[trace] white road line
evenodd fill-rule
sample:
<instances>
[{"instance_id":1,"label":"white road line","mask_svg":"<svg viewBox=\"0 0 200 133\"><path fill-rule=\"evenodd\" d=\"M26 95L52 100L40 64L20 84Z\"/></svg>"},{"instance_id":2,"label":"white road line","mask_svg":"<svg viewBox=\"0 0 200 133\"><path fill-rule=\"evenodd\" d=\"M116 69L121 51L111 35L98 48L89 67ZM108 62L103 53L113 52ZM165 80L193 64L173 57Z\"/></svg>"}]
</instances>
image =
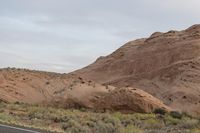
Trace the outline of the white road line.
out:
<instances>
[{"instance_id":1,"label":"white road line","mask_svg":"<svg viewBox=\"0 0 200 133\"><path fill-rule=\"evenodd\" d=\"M31 133L42 133L40 132L34 131L26 129L14 127L0 124L0 127L4 127L18 130L23 131L25 131Z\"/></svg>"}]
</instances>

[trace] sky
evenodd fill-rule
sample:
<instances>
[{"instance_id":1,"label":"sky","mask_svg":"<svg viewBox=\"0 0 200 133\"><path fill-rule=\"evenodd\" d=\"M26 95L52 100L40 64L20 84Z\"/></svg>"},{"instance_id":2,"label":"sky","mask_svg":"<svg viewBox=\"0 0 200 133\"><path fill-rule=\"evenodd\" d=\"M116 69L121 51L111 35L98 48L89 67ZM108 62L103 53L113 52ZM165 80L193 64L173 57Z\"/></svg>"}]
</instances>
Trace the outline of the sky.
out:
<instances>
[{"instance_id":1,"label":"sky","mask_svg":"<svg viewBox=\"0 0 200 133\"><path fill-rule=\"evenodd\" d=\"M0 68L8 67L25 68L37 70L53 71L54 72L67 73L86 66L92 63L100 56L106 56L129 41L150 36L153 32L158 31L165 32L171 30L182 30L200 22L200 0L0 0Z\"/></svg>"}]
</instances>

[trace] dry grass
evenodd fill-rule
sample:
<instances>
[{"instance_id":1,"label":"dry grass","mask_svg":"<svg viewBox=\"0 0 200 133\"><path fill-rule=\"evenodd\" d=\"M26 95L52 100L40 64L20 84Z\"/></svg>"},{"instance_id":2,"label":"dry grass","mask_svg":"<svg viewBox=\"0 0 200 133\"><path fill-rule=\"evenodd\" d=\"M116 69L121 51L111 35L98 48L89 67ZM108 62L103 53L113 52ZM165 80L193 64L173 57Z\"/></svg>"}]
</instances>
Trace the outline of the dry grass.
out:
<instances>
[{"instance_id":1,"label":"dry grass","mask_svg":"<svg viewBox=\"0 0 200 133\"><path fill-rule=\"evenodd\" d=\"M183 129L187 129L191 131L191 133L198 133L200 125L198 119L191 118L187 116L183 116L181 119L173 118L170 114L166 114L162 116L154 114L141 114L137 113L133 114L122 114L117 112L115 113L103 113L93 112L85 110L72 110L74 109L67 110L59 108L45 107L34 105L20 104L22 103L10 104L0 103L0 122L3 123L18 125L28 127L32 127L50 131L55 132L78 133L138 133L142 133L150 131L155 130L161 129L165 127L171 127L175 126L179 127Z\"/></svg>"}]
</instances>

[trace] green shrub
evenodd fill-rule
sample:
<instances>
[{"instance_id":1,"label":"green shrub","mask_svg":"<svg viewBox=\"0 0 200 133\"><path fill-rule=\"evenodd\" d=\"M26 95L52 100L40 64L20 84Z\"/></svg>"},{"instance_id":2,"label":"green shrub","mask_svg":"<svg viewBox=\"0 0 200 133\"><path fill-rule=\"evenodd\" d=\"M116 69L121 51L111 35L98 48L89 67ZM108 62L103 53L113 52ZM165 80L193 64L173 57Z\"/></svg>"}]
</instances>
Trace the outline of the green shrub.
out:
<instances>
[{"instance_id":1,"label":"green shrub","mask_svg":"<svg viewBox=\"0 0 200 133\"><path fill-rule=\"evenodd\" d=\"M191 130L191 133L199 133L200 121L197 119L180 114L178 112L174 112L166 113L166 111L162 109L156 109L154 113L146 114L138 113L128 114L118 113L120 112L113 113L109 112L105 113L92 112L88 110L84 110L64 109L58 108L48 107L37 105L30 105L22 103L18 104L14 104L0 103L0 110L3 110L0 113L0 122L14 123L32 126L36 128L40 128L41 127L47 129L52 129L68 133L143 133L143 129L145 132L158 131L165 126L170 129L173 129L173 127L179 127L187 130Z\"/></svg>"},{"instance_id":2,"label":"green shrub","mask_svg":"<svg viewBox=\"0 0 200 133\"><path fill-rule=\"evenodd\" d=\"M173 118L180 119L182 119L183 115L183 114L177 111L171 111L170 114Z\"/></svg>"},{"instance_id":3,"label":"green shrub","mask_svg":"<svg viewBox=\"0 0 200 133\"><path fill-rule=\"evenodd\" d=\"M128 125L127 128L126 126L123 132L124 133L143 133L143 131L137 127L132 125Z\"/></svg>"},{"instance_id":4,"label":"green shrub","mask_svg":"<svg viewBox=\"0 0 200 133\"><path fill-rule=\"evenodd\" d=\"M157 119L147 119L149 120L145 120L144 123L143 121L145 128L150 129L162 128L164 126L163 122Z\"/></svg>"},{"instance_id":5,"label":"green shrub","mask_svg":"<svg viewBox=\"0 0 200 133\"><path fill-rule=\"evenodd\" d=\"M196 127L200 126L200 124L198 120L196 119L192 119L188 117L184 117L181 123L182 127L186 128L187 129L195 128Z\"/></svg>"},{"instance_id":6,"label":"green shrub","mask_svg":"<svg viewBox=\"0 0 200 133\"><path fill-rule=\"evenodd\" d=\"M61 128L65 131L68 129L68 124L67 123L63 123Z\"/></svg>"},{"instance_id":7,"label":"green shrub","mask_svg":"<svg viewBox=\"0 0 200 133\"><path fill-rule=\"evenodd\" d=\"M155 114L165 115L167 112L166 110L161 108L158 108L153 111Z\"/></svg>"},{"instance_id":8,"label":"green shrub","mask_svg":"<svg viewBox=\"0 0 200 133\"><path fill-rule=\"evenodd\" d=\"M78 109L82 112L87 112L87 109L82 107L83 108Z\"/></svg>"},{"instance_id":9,"label":"green shrub","mask_svg":"<svg viewBox=\"0 0 200 133\"><path fill-rule=\"evenodd\" d=\"M119 126L115 126L111 123L106 123L102 121L98 121L94 128L95 133L121 133L121 128Z\"/></svg>"},{"instance_id":10,"label":"green shrub","mask_svg":"<svg viewBox=\"0 0 200 133\"><path fill-rule=\"evenodd\" d=\"M193 118L188 112L182 112L182 115L186 117Z\"/></svg>"},{"instance_id":11,"label":"green shrub","mask_svg":"<svg viewBox=\"0 0 200 133\"><path fill-rule=\"evenodd\" d=\"M15 104L19 105L20 103L21 102L17 101L13 104Z\"/></svg>"},{"instance_id":12,"label":"green shrub","mask_svg":"<svg viewBox=\"0 0 200 133\"><path fill-rule=\"evenodd\" d=\"M167 126L168 125L177 125L181 123L181 120L176 118L171 117L173 116L167 115L166 115L164 119Z\"/></svg>"},{"instance_id":13,"label":"green shrub","mask_svg":"<svg viewBox=\"0 0 200 133\"><path fill-rule=\"evenodd\" d=\"M0 109L4 109L6 107L5 103L1 102L0 103Z\"/></svg>"},{"instance_id":14,"label":"green shrub","mask_svg":"<svg viewBox=\"0 0 200 133\"><path fill-rule=\"evenodd\" d=\"M81 126L81 122L79 122L73 119L70 119L69 121L62 124L62 129L68 133L92 133L90 129L89 128L89 127L82 125Z\"/></svg>"},{"instance_id":15,"label":"green shrub","mask_svg":"<svg viewBox=\"0 0 200 133\"><path fill-rule=\"evenodd\" d=\"M136 120L145 120L152 119L156 118L155 114L148 114L134 113L136 114L131 115L132 118Z\"/></svg>"},{"instance_id":16,"label":"green shrub","mask_svg":"<svg viewBox=\"0 0 200 133\"><path fill-rule=\"evenodd\" d=\"M95 122L91 121L86 121L82 124L89 127L90 128L94 128L96 124Z\"/></svg>"},{"instance_id":17,"label":"green shrub","mask_svg":"<svg viewBox=\"0 0 200 133\"><path fill-rule=\"evenodd\" d=\"M11 122L15 119L13 117L8 115L9 114L1 113L0 114L0 120L3 121L7 122Z\"/></svg>"}]
</instances>

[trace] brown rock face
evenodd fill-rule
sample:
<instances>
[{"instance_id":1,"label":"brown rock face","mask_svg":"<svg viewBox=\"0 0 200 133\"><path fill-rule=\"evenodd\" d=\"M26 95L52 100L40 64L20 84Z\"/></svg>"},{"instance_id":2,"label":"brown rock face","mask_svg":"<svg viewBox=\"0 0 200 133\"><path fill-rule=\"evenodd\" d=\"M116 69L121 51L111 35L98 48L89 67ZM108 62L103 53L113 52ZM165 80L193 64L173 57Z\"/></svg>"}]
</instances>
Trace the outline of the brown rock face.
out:
<instances>
[{"instance_id":1,"label":"brown rock face","mask_svg":"<svg viewBox=\"0 0 200 133\"><path fill-rule=\"evenodd\" d=\"M94 108L100 110L104 109L118 111L126 113L136 112L145 113L151 112L156 109L158 108L162 108L168 111L172 110L171 109L163 104L162 102L151 95L141 90L133 88L127 87L129 88L118 88L113 90L106 94L100 95L100 98L99 98L93 100L94 104Z\"/></svg>"},{"instance_id":2,"label":"brown rock face","mask_svg":"<svg viewBox=\"0 0 200 133\"><path fill-rule=\"evenodd\" d=\"M88 108L94 110L109 110L125 112L151 112L157 108L163 108L170 111L170 108L166 106L159 100L150 95L143 91L137 89L129 88L119 88L108 86L101 85L92 81L82 79L81 77L69 74L70 75L53 73L34 71L18 69L0 69L0 101L9 102L21 102L33 104L45 104L53 106L58 106L68 108L75 108L79 109L83 107Z\"/></svg>"},{"instance_id":3,"label":"brown rock face","mask_svg":"<svg viewBox=\"0 0 200 133\"><path fill-rule=\"evenodd\" d=\"M185 111L191 114L200 115L200 25L195 25L183 31L171 31L164 33L157 32L151 35L149 38L141 39L129 42L110 55L108 56L99 58L96 62L82 69L75 72L74 73L88 79L90 79L102 84L108 85L112 85L118 87L129 86L139 88L164 101L168 105L173 108L183 111Z\"/></svg>"}]
</instances>

